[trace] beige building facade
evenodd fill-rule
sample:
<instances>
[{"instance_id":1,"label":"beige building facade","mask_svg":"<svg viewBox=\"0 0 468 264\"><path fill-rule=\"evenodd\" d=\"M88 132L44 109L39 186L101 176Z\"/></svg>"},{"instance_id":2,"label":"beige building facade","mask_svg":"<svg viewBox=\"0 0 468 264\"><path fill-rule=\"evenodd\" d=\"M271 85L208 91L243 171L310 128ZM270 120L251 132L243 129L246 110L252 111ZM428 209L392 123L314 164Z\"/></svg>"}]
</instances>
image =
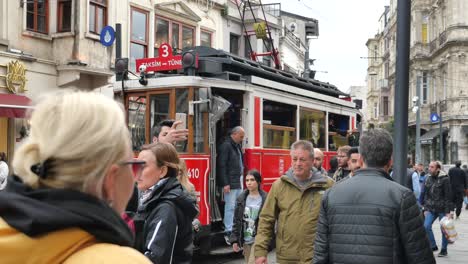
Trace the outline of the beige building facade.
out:
<instances>
[{"instance_id":1,"label":"beige building facade","mask_svg":"<svg viewBox=\"0 0 468 264\"><path fill-rule=\"evenodd\" d=\"M186 46L207 45L217 48L223 48L222 20L221 11L226 1L155 1L131 0L121 1L99 0L32 0L30 1L0 1L0 152L5 152L10 158L28 133L28 124L25 117L28 102L37 100L41 95L64 89L77 89L101 92L112 97L113 93L112 85L114 81L115 44L108 47L100 44L100 33L103 27L109 25L115 28L116 23L122 23L122 57L130 57L130 70L134 71L134 59L144 57L154 57L158 47L163 42L168 42L176 48L180 49ZM24 89L19 87L18 80L13 80L12 76L25 80ZM11 64L20 69L23 74L15 74Z\"/></svg>"},{"instance_id":2,"label":"beige building facade","mask_svg":"<svg viewBox=\"0 0 468 264\"><path fill-rule=\"evenodd\" d=\"M121 23L121 57L129 57L129 70L136 73L135 60L139 58L158 56L158 49L162 43L169 43L177 53L186 47L197 46L207 46L228 51L244 57L248 57L245 34L237 7L232 1L226 0L51 0L10 1L0 1L0 152L6 152L10 157L28 133L28 123L24 117L30 101L35 101L44 94L65 89L79 89L100 92L113 98L114 68L116 53L116 44L105 46L100 42L100 32L106 26L115 27L116 23ZM283 68L300 75L303 69L305 35L301 35L304 22L309 19L286 13L287 19L282 20L280 4L264 5L267 20L270 24L274 47L279 49ZM259 53L266 51L263 41L250 35L253 50ZM244 20L247 30L253 30L254 17L247 11ZM262 12L256 1L251 1L254 7L255 17L264 20ZM293 19L300 26L292 33L285 30ZM265 56L259 61L272 66L272 59ZM20 87L21 81L11 79L13 75L24 81L24 88ZM14 65L22 74L12 74L15 70L8 65Z\"/></svg>"},{"instance_id":3,"label":"beige building facade","mask_svg":"<svg viewBox=\"0 0 468 264\"><path fill-rule=\"evenodd\" d=\"M432 160L441 159L440 150L440 132L442 132L443 154L443 163L452 164L457 160L468 163L468 77L468 62L467 58L468 50L468 17L465 12L468 8L468 0L412 0L412 7L411 41L410 50L409 121L410 150L414 153L415 141L416 114L411 111L414 98L419 94L421 134L421 161L425 164ZM369 122L380 126L384 120L374 117L380 117L379 104L386 95L377 82L372 77L375 72L385 72L385 63L378 64L378 60L382 57L385 62L385 53L378 52L371 56L371 50L379 43L385 42L384 34L378 35L374 38L367 41L370 56L376 57L376 63L369 59L368 78L368 112ZM395 46L390 51L389 77L388 85L390 97L392 101L395 87L394 78ZM434 113L442 117L442 130L440 130L438 122L432 122L430 118ZM395 9L396 1L391 1L391 5L388 7L389 13L396 17ZM394 102L390 102L390 110Z\"/></svg>"}]
</instances>

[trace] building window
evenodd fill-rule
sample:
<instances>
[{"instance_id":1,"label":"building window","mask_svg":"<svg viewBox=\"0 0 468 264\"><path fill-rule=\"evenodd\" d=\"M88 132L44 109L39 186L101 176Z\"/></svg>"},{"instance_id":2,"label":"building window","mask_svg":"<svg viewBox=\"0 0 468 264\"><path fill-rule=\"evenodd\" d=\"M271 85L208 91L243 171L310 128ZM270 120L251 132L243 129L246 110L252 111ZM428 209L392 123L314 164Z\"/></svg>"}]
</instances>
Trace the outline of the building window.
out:
<instances>
[{"instance_id":1,"label":"building window","mask_svg":"<svg viewBox=\"0 0 468 264\"><path fill-rule=\"evenodd\" d=\"M427 72L423 72L422 75L422 102L423 104L427 104L428 100L429 79L428 74Z\"/></svg>"},{"instance_id":2,"label":"building window","mask_svg":"<svg viewBox=\"0 0 468 264\"><path fill-rule=\"evenodd\" d=\"M389 101L387 96L384 96L383 99L383 114L384 116L388 116L389 114Z\"/></svg>"},{"instance_id":3,"label":"building window","mask_svg":"<svg viewBox=\"0 0 468 264\"><path fill-rule=\"evenodd\" d=\"M27 30L47 34L48 32L48 8L49 0L32 0L27 2L27 11L26 26Z\"/></svg>"},{"instance_id":4,"label":"building window","mask_svg":"<svg viewBox=\"0 0 468 264\"><path fill-rule=\"evenodd\" d=\"M148 22L148 13L132 7L131 12L131 28L130 51L130 70L136 70L136 59L143 58L147 57L148 39L148 32L147 28Z\"/></svg>"},{"instance_id":5,"label":"building window","mask_svg":"<svg viewBox=\"0 0 468 264\"><path fill-rule=\"evenodd\" d=\"M194 41L194 29L189 27L183 26L182 29L182 38L183 42L181 44L182 49L188 47L193 47Z\"/></svg>"},{"instance_id":6,"label":"building window","mask_svg":"<svg viewBox=\"0 0 468 264\"><path fill-rule=\"evenodd\" d=\"M212 47L212 33L208 31L201 31L200 40L200 44L201 46Z\"/></svg>"},{"instance_id":7,"label":"building window","mask_svg":"<svg viewBox=\"0 0 468 264\"><path fill-rule=\"evenodd\" d=\"M384 75L385 79L388 79L389 77L390 65L388 61L386 63L385 61L384 68Z\"/></svg>"},{"instance_id":8,"label":"building window","mask_svg":"<svg viewBox=\"0 0 468 264\"><path fill-rule=\"evenodd\" d=\"M70 32L71 30L71 26L72 6L72 1L70 0L59 0L58 2L57 23L57 31L60 32Z\"/></svg>"},{"instance_id":9,"label":"building window","mask_svg":"<svg viewBox=\"0 0 468 264\"><path fill-rule=\"evenodd\" d=\"M443 93L442 98L444 101L447 97L447 72L443 72L442 79L443 77Z\"/></svg>"},{"instance_id":10,"label":"building window","mask_svg":"<svg viewBox=\"0 0 468 264\"><path fill-rule=\"evenodd\" d=\"M156 46L155 53L155 57L159 56L157 48L159 48L161 44L165 43L169 43L169 21L168 21L161 19L156 19L156 24L155 29L156 27L155 40L155 48Z\"/></svg>"},{"instance_id":11,"label":"building window","mask_svg":"<svg viewBox=\"0 0 468 264\"><path fill-rule=\"evenodd\" d=\"M428 44L428 32L429 16L427 14L423 14L422 17L421 34L422 32L421 38L422 36L422 43L424 44Z\"/></svg>"},{"instance_id":12,"label":"building window","mask_svg":"<svg viewBox=\"0 0 468 264\"><path fill-rule=\"evenodd\" d=\"M179 50L188 47L193 47L195 39L195 31L194 27L188 26L181 23L175 21L171 21L163 18L156 17L155 24L156 22L155 43L155 57L159 56L159 47L164 43L170 43L171 47L175 50Z\"/></svg>"},{"instance_id":13,"label":"building window","mask_svg":"<svg viewBox=\"0 0 468 264\"><path fill-rule=\"evenodd\" d=\"M96 34L100 34L102 28L106 25L107 21L107 5L106 0L90 0L89 4L90 8L89 15L89 31Z\"/></svg>"},{"instance_id":14,"label":"building window","mask_svg":"<svg viewBox=\"0 0 468 264\"><path fill-rule=\"evenodd\" d=\"M377 119L378 115L378 103L376 102L375 101L373 109L373 113L374 119Z\"/></svg>"},{"instance_id":15,"label":"building window","mask_svg":"<svg viewBox=\"0 0 468 264\"><path fill-rule=\"evenodd\" d=\"M262 63L267 66L271 67L272 65L272 55L266 55L262 57ZM265 42L264 49L264 53L271 52L271 42L267 41L269 42Z\"/></svg>"},{"instance_id":16,"label":"building window","mask_svg":"<svg viewBox=\"0 0 468 264\"><path fill-rule=\"evenodd\" d=\"M252 46L251 45L253 44L250 39L250 36L244 36L244 57L248 59L251 59L251 57L250 55Z\"/></svg>"},{"instance_id":17,"label":"building window","mask_svg":"<svg viewBox=\"0 0 468 264\"><path fill-rule=\"evenodd\" d=\"M230 53L237 55L239 55L239 35L236 35L231 33L230 36Z\"/></svg>"}]
</instances>

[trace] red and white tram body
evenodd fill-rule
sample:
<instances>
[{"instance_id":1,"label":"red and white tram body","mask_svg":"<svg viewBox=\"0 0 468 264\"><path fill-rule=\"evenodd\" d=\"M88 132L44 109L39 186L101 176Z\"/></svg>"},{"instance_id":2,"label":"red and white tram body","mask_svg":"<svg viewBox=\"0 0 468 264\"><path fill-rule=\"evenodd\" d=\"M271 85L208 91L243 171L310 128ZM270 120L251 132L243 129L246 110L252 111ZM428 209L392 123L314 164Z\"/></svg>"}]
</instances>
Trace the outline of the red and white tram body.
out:
<instances>
[{"instance_id":1,"label":"red and white tram body","mask_svg":"<svg viewBox=\"0 0 468 264\"><path fill-rule=\"evenodd\" d=\"M289 84L280 81L255 74L235 73L235 67L231 67L227 73L207 74L210 67L204 67L204 73L193 76L179 75L160 75L156 77L148 77L148 85L141 85L138 80L127 80L122 84L118 81L114 87L115 96L123 98L128 115L128 124L132 137L134 151L138 151L140 146L151 142L151 128L163 119L178 119L190 130L187 142L177 143L176 147L187 165L190 180L194 185L199 196L201 230L197 234L196 244L211 248L211 242L205 242L213 233L222 232L222 203L217 195L216 180L216 148L228 134L229 129L240 124L246 131L243 147L245 151L244 159L246 171L254 168L260 171L263 179L262 188L268 191L274 181L287 171L291 163L289 152L290 145L296 140L303 139L311 141L324 152L324 167L328 169L329 159L334 156L339 146L348 144L347 132L355 129L360 117L354 103L339 98L341 93L336 88L328 94L322 93L320 89L306 89ZM314 80L314 84L323 84L326 90L327 85ZM203 68L203 55L199 63Z\"/></svg>"}]
</instances>

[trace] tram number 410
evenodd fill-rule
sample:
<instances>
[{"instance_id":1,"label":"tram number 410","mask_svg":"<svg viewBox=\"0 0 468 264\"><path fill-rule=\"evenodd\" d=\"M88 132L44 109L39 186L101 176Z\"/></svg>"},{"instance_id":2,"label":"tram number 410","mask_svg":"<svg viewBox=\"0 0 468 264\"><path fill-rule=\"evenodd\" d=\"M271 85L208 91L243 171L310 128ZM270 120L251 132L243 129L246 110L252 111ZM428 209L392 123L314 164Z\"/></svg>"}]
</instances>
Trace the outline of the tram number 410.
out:
<instances>
[{"instance_id":1,"label":"tram number 410","mask_svg":"<svg viewBox=\"0 0 468 264\"><path fill-rule=\"evenodd\" d=\"M188 176L189 178L193 178L198 179L200 176L200 172L199 168L189 168L188 171Z\"/></svg>"}]
</instances>

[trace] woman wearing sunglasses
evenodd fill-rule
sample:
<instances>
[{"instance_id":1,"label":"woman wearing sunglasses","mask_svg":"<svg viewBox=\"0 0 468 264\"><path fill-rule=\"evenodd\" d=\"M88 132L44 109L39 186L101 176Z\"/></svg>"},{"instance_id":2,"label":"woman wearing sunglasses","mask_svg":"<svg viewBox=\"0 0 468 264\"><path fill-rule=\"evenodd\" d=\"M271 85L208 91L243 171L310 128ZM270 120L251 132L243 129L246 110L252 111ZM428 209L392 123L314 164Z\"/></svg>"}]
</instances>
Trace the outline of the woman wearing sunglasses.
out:
<instances>
[{"instance_id":1,"label":"woman wearing sunglasses","mask_svg":"<svg viewBox=\"0 0 468 264\"><path fill-rule=\"evenodd\" d=\"M177 179L180 161L177 152L173 145L166 143L155 143L143 147L137 159L145 162L144 168L136 174L137 186L141 193L140 204L134 221L136 233L136 247L155 263L191 263L193 234L192 229L192 220L198 212L196 208L196 201L182 186Z\"/></svg>"},{"instance_id":2,"label":"woman wearing sunglasses","mask_svg":"<svg viewBox=\"0 0 468 264\"><path fill-rule=\"evenodd\" d=\"M131 195L134 182L132 168L133 163L129 133L125 123L125 117L121 105L99 94L87 92L69 92L50 96L36 106L30 120L31 127L30 136L14 155L12 168L16 176L9 180L6 189L0 193L0 254L2 263L149 263L148 259L132 248L133 244L132 234L120 216L124 210Z\"/></svg>"}]
</instances>

